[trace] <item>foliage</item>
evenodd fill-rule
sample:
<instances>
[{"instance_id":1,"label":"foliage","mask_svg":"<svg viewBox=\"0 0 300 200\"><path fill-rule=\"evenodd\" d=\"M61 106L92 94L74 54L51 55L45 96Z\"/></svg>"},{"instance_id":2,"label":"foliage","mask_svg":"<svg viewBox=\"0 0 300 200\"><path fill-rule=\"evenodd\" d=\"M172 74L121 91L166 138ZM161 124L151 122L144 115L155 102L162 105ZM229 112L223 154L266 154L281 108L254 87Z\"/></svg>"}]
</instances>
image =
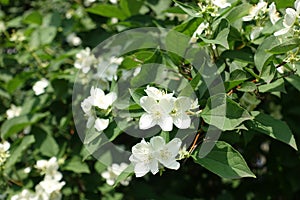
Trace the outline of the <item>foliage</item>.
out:
<instances>
[{"instance_id":1,"label":"foliage","mask_svg":"<svg viewBox=\"0 0 300 200\"><path fill-rule=\"evenodd\" d=\"M55 160L54 169L63 177L53 178L59 186L42 199L73 199L261 199L294 199L300 194L299 167L299 137L300 57L299 23L300 1L285 1L265 2L234 0L191 1L163 0L130 0L38 1L0 0L0 32L1 36L0 73L0 116L1 132L0 161L0 199L9 199L23 191L29 196L39 192L47 180L49 164L44 168L38 167L38 161L49 162ZM150 166L144 178L136 178L141 153L139 147L146 151L154 167L146 162L142 166ZM114 156L101 151L112 143L119 148L114 151L130 151L119 161L112 160ZM126 43L121 50L116 47L114 56L98 55L108 53L97 44L103 42L114 47L120 41ZM134 38L126 31L146 27L157 27L147 36L135 33ZM295 10L297 14L294 20L286 8ZM90 74L97 75L96 79L91 78ZM161 140L155 144L154 138ZM4 141L11 143L9 147Z\"/></svg>"}]
</instances>

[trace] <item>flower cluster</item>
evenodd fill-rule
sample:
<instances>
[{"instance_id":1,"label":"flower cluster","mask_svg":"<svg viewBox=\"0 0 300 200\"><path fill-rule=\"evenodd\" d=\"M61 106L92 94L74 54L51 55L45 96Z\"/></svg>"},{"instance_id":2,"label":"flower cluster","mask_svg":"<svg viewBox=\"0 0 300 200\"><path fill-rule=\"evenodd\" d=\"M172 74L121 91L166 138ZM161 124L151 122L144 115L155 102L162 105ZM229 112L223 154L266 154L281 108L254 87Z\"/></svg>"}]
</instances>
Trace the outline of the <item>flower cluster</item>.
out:
<instances>
[{"instance_id":1,"label":"flower cluster","mask_svg":"<svg viewBox=\"0 0 300 200\"><path fill-rule=\"evenodd\" d=\"M129 159L134 166L134 170L136 177L141 177L151 171L152 175L158 173L160 168L164 167L176 170L180 168L180 163L176 161L176 156L178 155L182 142L179 138L175 138L166 144L165 140L160 136L155 136L150 139L150 142L146 142L144 139L139 143L132 147L132 154Z\"/></svg>"},{"instance_id":2,"label":"flower cluster","mask_svg":"<svg viewBox=\"0 0 300 200\"><path fill-rule=\"evenodd\" d=\"M43 78L42 79L36 82L33 86L33 88L32 88L35 94L36 95L38 96L44 93L45 92L45 88L47 88L49 84L49 81L47 79Z\"/></svg>"},{"instance_id":3,"label":"flower cluster","mask_svg":"<svg viewBox=\"0 0 300 200\"><path fill-rule=\"evenodd\" d=\"M4 143L0 143L0 167L2 167L6 161L7 159L10 155L9 151L10 145L10 143L6 141L2 142Z\"/></svg>"},{"instance_id":4,"label":"flower cluster","mask_svg":"<svg viewBox=\"0 0 300 200\"><path fill-rule=\"evenodd\" d=\"M254 26L250 35L250 39L253 40L257 38L261 33L262 32L264 23L268 20L270 20L273 25L280 19L279 14L276 9L276 6L274 2L269 5L269 7L268 8L268 3L261 0L259 3L253 6L252 7L249 12L249 15L243 17L243 21L250 21L254 20L257 21L257 25L255 27Z\"/></svg>"},{"instance_id":5,"label":"flower cluster","mask_svg":"<svg viewBox=\"0 0 300 200\"><path fill-rule=\"evenodd\" d=\"M17 106L16 107L13 103L10 108L11 109L9 109L6 111L7 119L9 119L20 116L20 115L22 111L22 107Z\"/></svg>"},{"instance_id":6,"label":"flower cluster","mask_svg":"<svg viewBox=\"0 0 300 200\"><path fill-rule=\"evenodd\" d=\"M192 102L191 98L181 96L177 98L173 97L174 93L166 93L154 87L147 86L147 89L145 89L147 96L143 96L140 100L140 104L142 108L146 111L141 117L139 121L139 129L148 129L156 125L159 125L163 131L171 131L173 128L173 124L180 129L186 129L190 127L191 123L191 118L187 115L187 111L191 108Z\"/></svg>"},{"instance_id":7,"label":"flower cluster","mask_svg":"<svg viewBox=\"0 0 300 200\"><path fill-rule=\"evenodd\" d=\"M105 180L106 178L106 183L109 185L113 186L115 183L117 178L128 166L128 164L124 163L122 163L118 164L114 163L106 169L108 170L103 172L102 171L101 175ZM130 179L131 181L131 177L128 177L128 178L120 182L121 185L125 186L129 185Z\"/></svg>"},{"instance_id":8,"label":"flower cluster","mask_svg":"<svg viewBox=\"0 0 300 200\"><path fill-rule=\"evenodd\" d=\"M284 17L283 24L284 28L274 33L275 36L283 35L291 31L291 32L295 31L296 32L298 30L293 28L295 25L298 26L300 25L300 0L296 0L298 1L295 1L294 6L295 9L291 8L287 8L286 11L286 13Z\"/></svg>"},{"instance_id":9,"label":"flower cluster","mask_svg":"<svg viewBox=\"0 0 300 200\"><path fill-rule=\"evenodd\" d=\"M80 69L81 69L83 73L88 73L90 71L91 67L91 66L95 64L97 60L94 55L91 51L90 48L87 47L86 49L82 50L78 53L76 55L76 60L74 64L75 68Z\"/></svg>"},{"instance_id":10,"label":"flower cluster","mask_svg":"<svg viewBox=\"0 0 300 200\"><path fill-rule=\"evenodd\" d=\"M39 170L40 170L42 175L45 175L43 180L35 187L35 192L32 192L26 189L25 189L19 194L12 196L12 200L30 199L33 200L60 200L62 197L60 191L65 184L65 182L61 181L62 177L62 175L58 170L59 166L56 157L53 157L49 160L38 160L35 167Z\"/></svg>"},{"instance_id":11,"label":"flower cluster","mask_svg":"<svg viewBox=\"0 0 300 200\"><path fill-rule=\"evenodd\" d=\"M66 40L70 45L74 46L78 46L82 43L81 38L76 35L75 33L73 33L69 34L66 38Z\"/></svg>"},{"instance_id":12,"label":"flower cluster","mask_svg":"<svg viewBox=\"0 0 300 200\"><path fill-rule=\"evenodd\" d=\"M211 28L210 26L212 19L212 17L216 17L219 16L219 10L222 9L226 8L231 6L231 4L226 1L228 0L211 0L207 1L200 1L198 4L198 5L200 9L199 15L203 16L204 21L199 25L195 32L194 32L190 41L190 43L195 43L201 34L204 33L205 36L209 36L212 34L212 30L209 29Z\"/></svg>"},{"instance_id":13,"label":"flower cluster","mask_svg":"<svg viewBox=\"0 0 300 200\"><path fill-rule=\"evenodd\" d=\"M83 100L81 104L81 107L85 114L85 115L88 119L87 124L87 128L91 128L93 126L98 131L102 131L107 128L109 123L109 119L99 118L96 114L95 109L100 109L103 113L105 117L109 112L109 108L113 103L116 100L117 96L115 92L111 92L107 94L105 94L103 90L99 88L92 87L90 91L90 96Z\"/></svg>"}]
</instances>

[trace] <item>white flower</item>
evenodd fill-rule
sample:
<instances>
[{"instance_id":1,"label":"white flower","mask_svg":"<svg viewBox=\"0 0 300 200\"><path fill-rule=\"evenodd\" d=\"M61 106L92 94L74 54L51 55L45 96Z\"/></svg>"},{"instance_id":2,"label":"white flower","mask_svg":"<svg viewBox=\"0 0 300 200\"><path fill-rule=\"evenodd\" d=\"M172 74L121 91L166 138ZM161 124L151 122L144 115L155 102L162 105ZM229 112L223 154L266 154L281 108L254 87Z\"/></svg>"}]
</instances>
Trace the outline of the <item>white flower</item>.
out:
<instances>
[{"instance_id":1,"label":"white flower","mask_svg":"<svg viewBox=\"0 0 300 200\"><path fill-rule=\"evenodd\" d=\"M80 69L81 69L83 73L88 73L92 65L96 63L96 59L94 55L91 52L90 48L87 47L86 49L82 50L78 53L76 55L76 60L74 64L75 68Z\"/></svg>"},{"instance_id":2,"label":"white flower","mask_svg":"<svg viewBox=\"0 0 300 200\"><path fill-rule=\"evenodd\" d=\"M5 162L6 160L10 155L9 151L8 151L10 147L10 143L6 141L2 142L4 143L0 143L0 166L2 166Z\"/></svg>"},{"instance_id":3,"label":"white flower","mask_svg":"<svg viewBox=\"0 0 300 200\"><path fill-rule=\"evenodd\" d=\"M294 5L296 9L296 10L292 8L288 8L286 9L286 13L284 17L283 24L284 28L274 33L275 37L276 36L282 35L288 33L295 23L298 17L299 19L300 15L299 17L300 11L300 0L297 0Z\"/></svg>"},{"instance_id":4,"label":"white flower","mask_svg":"<svg viewBox=\"0 0 300 200\"><path fill-rule=\"evenodd\" d=\"M209 27L209 23L205 22L202 22L198 27L195 32L194 32L190 41L190 43L195 43L197 40L199 36L200 35L201 35L203 31L207 29Z\"/></svg>"},{"instance_id":5,"label":"white flower","mask_svg":"<svg viewBox=\"0 0 300 200\"><path fill-rule=\"evenodd\" d=\"M158 101L164 98L172 98L174 93L167 93L154 87L152 87L148 85L146 89L144 90L148 96L149 97L150 97Z\"/></svg>"},{"instance_id":6,"label":"white flower","mask_svg":"<svg viewBox=\"0 0 300 200\"><path fill-rule=\"evenodd\" d=\"M61 173L57 171L59 167L56 157L52 157L50 160L38 160L35 167L40 170L42 174L45 174L45 177L48 179L59 180L57 181L61 180L62 176L62 174Z\"/></svg>"},{"instance_id":7,"label":"white flower","mask_svg":"<svg viewBox=\"0 0 300 200\"><path fill-rule=\"evenodd\" d=\"M31 167L27 167L23 170L24 172L25 173L27 174L31 172Z\"/></svg>"},{"instance_id":8,"label":"white flower","mask_svg":"<svg viewBox=\"0 0 300 200\"><path fill-rule=\"evenodd\" d=\"M108 0L113 4L117 4L118 2L118 0Z\"/></svg>"},{"instance_id":9,"label":"white flower","mask_svg":"<svg viewBox=\"0 0 300 200\"><path fill-rule=\"evenodd\" d=\"M178 154L181 144L181 139L175 138L167 144L165 144L165 140L160 136L157 136L150 139L150 142L146 142L144 139L139 143L132 147L132 154L129 159L134 165L134 170L136 177L142 177L150 171L152 174L156 174L159 170L159 164L167 168L177 170L180 166L180 165L175 158Z\"/></svg>"},{"instance_id":10,"label":"white flower","mask_svg":"<svg viewBox=\"0 0 300 200\"><path fill-rule=\"evenodd\" d=\"M254 19L257 19L259 17L260 13L265 13L267 10L267 2L265 2L262 0L258 3L258 4L253 6L250 10L250 11L249 15L242 17L243 21L250 21Z\"/></svg>"},{"instance_id":11,"label":"white flower","mask_svg":"<svg viewBox=\"0 0 300 200\"><path fill-rule=\"evenodd\" d=\"M33 200L34 198L34 193L33 193L30 191L26 189L23 189L21 193L14 195L11 197L11 200Z\"/></svg>"},{"instance_id":12,"label":"white flower","mask_svg":"<svg viewBox=\"0 0 300 200\"><path fill-rule=\"evenodd\" d=\"M35 93L35 95L38 95L36 96L43 94L45 92L45 88L48 87L49 83L49 81L47 79L43 78L41 80L36 82L33 86L33 88L32 88Z\"/></svg>"},{"instance_id":13,"label":"white flower","mask_svg":"<svg viewBox=\"0 0 300 200\"><path fill-rule=\"evenodd\" d=\"M21 112L22 112L22 108L20 107L18 107L13 104L12 104L10 109L9 109L6 111L7 119L10 119L15 117L20 116Z\"/></svg>"},{"instance_id":14,"label":"white flower","mask_svg":"<svg viewBox=\"0 0 300 200\"><path fill-rule=\"evenodd\" d=\"M180 163L176 161L176 159L175 157L177 156L182 143L182 142L179 138L175 138L172 140L167 144L166 144L164 139L160 136L157 136L150 139L150 143L152 146L154 150L154 156L163 166L167 168L176 170L179 169L180 165Z\"/></svg>"},{"instance_id":15,"label":"white flower","mask_svg":"<svg viewBox=\"0 0 300 200\"><path fill-rule=\"evenodd\" d=\"M276 6L274 2L271 4L270 3L269 10L269 14L270 20L273 25L280 19L279 14L276 9Z\"/></svg>"},{"instance_id":16,"label":"white flower","mask_svg":"<svg viewBox=\"0 0 300 200\"><path fill-rule=\"evenodd\" d=\"M97 74L94 76L98 79L102 79L100 80L103 81L103 84L107 84L107 81L117 80L117 70L120 64L123 62L124 58L122 57L116 57L114 56L109 59L110 60L101 57L98 59L97 70ZM105 86L104 87L105 89Z\"/></svg>"},{"instance_id":17,"label":"white flower","mask_svg":"<svg viewBox=\"0 0 300 200\"><path fill-rule=\"evenodd\" d=\"M91 112L93 104L93 100L91 96L87 97L89 98L84 99L81 103L81 107L84 112L87 116L90 116L91 114Z\"/></svg>"},{"instance_id":18,"label":"white flower","mask_svg":"<svg viewBox=\"0 0 300 200\"><path fill-rule=\"evenodd\" d=\"M23 32L19 31L12 33L11 38L10 36L10 41L15 42L21 42L25 40L26 40L26 38Z\"/></svg>"},{"instance_id":19,"label":"white flower","mask_svg":"<svg viewBox=\"0 0 300 200\"><path fill-rule=\"evenodd\" d=\"M111 23L113 24L117 24L119 20L117 19L119 18L114 17L112 18L111 19Z\"/></svg>"},{"instance_id":20,"label":"white flower","mask_svg":"<svg viewBox=\"0 0 300 200\"><path fill-rule=\"evenodd\" d=\"M104 91L99 88L96 88L93 86L90 91L91 101L92 101L92 105L104 110L109 109L107 108L113 104L113 103L117 98L117 96L115 92L111 92L105 95Z\"/></svg>"},{"instance_id":21,"label":"white flower","mask_svg":"<svg viewBox=\"0 0 300 200\"><path fill-rule=\"evenodd\" d=\"M120 165L115 163L113 164L107 168L107 171L102 172L101 175L105 180L106 178L106 183L111 186L114 185L117 178L128 166L128 164L124 163L120 163ZM120 182L122 185L126 186L128 185L130 180L131 180L131 177L128 177L128 178Z\"/></svg>"},{"instance_id":22,"label":"white flower","mask_svg":"<svg viewBox=\"0 0 300 200\"><path fill-rule=\"evenodd\" d=\"M185 129L189 128L191 124L191 120L189 116L186 113L186 111L190 109L192 103L190 98L184 97L178 97L175 101L173 111L172 109L171 115L173 119L173 122L176 127L180 129Z\"/></svg>"},{"instance_id":23,"label":"white flower","mask_svg":"<svg viewBox=\"0 0 300 200\"><path fill-rule=\"evenodd\" d=\"M109 123L109 119L104 119L98 118L95 120L95 124L94 126L96 130L100 132L104 130L108 127Z\"/></svg>"},{"instance_id":24,"label":"white flower","mask_svg":"<svg viewBox=\"0 0 300 200\"><path fill-rule=\"evenodd\" d=\"M71 33L71 34L67 36L66 40L70 45L75 46L79 46L82 42L80 38L81 37L78 37L75 33Z\"/></svg>"},{"instance_id":25,"label":"white flower","mask_svg":"<svg viewBox=\"0 0 300 200\"><path fill-rule=\"evenodd\" d=\"M64 181L60 182L58 180L50 179L45 179L39 183L35 188L36 192L36 198L39 200L60 200L62 196L61 197L60 191L65 184L65 182Z\"/></svg>"},{"instance_id":26,"label":"white flower","mask_svg":"<svg viewBox=\"0 0 300 200\"><path fill-rule=\"evenodd\" d=\"M141 117L139 123L139 128L142 129L148 129L156 125L160 126L162 130L167 131L171 131L173 127L173 120L169 113L173 110L174 102L174 98L165 98L161 99L158 103L153 97L145 96L140 99L140 104L142 108L146 111Z\"/></svg>"},{"instance_id":27,"label":"white flower","mask_svg":"<svg viewBox=\"0 0 300 200\"><path fill-rule=\"evenodd\" d=\"M226 1L228 0L212 0L212 3L216 6L222 9L228 7L232 5Z\"/></svg>"},{"instance_id":28,"label":"white flower","mask_svg":"<svg viewBox=\"0 0 300 200\"><path fill-rule=\"evenodd\" d=\"M154 158L153 151L154 151L150 143L147 142L143 139L141 142L132 147L132 154L129 159L133 164L134 166L134 171L136 175L136 177L141 177L148 173L150 170L152 174L156 174L159 170L158 165L158 161Z\"/></svg>"},{"instance_id":29,"label":"white flower","mask_svg":"<svg viewBox=\"0 0 300 200\"><path fill-rule=\"evenodd\" d=\"M88 7L92 5L96 0L84 0L84 6Z\"/></svg>"}]
</instances>

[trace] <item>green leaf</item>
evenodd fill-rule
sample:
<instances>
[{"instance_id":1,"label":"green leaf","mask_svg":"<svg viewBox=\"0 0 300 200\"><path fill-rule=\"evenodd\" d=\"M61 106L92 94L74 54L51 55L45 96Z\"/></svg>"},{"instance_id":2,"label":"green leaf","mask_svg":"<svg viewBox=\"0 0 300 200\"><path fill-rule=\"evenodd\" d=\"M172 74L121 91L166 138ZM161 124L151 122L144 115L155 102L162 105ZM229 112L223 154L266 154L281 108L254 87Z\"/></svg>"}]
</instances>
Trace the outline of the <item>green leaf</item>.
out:
<instances>
[{"instance_id":1,"label":"green leaf","mask_svg":"<svg viewBox=\"0 0 300 200\"><path fill-rule=\"evenodd\" d=\"M34 127L31 132L34 134L36 142L35 143L35 149L38 149L42 155L49 156L47 157L57 156L57 155L59 151L59 147L54 138L51 134L51 128L47 127L47 130L44 129L46 128L40 128Z\"/></svg>"},{"instance_id":2,"label":"green leaf","mask_svg":"<svg viewBox=\"0 0 300 200\"><path fill-rule=\"evenodd\" d=\"M250 63L254 63L254 60L253 53L248 52L240 50L226 50L228 51L224 51L221 55L221 58L227 59L226 58L237 60L241 62Z\"/></svg>"},{"instance_id":3,"label":"green leaf","mask_svg":"<svg viewBox=\"0 0 300 200\"><path fill-rule=\"evenodd\" d=\"M54 39L57 33L57 28L52 26L48 27L40 27L33 32L32 34L29 42L30 48L34 49L39 47L40 46L50 44Z\"/></svg>"},{"instance_id":4,"label":"green leaf","mask_svg":"<svg viewBox=\"0 0 300 200\"><path fill-rule=\"evenodd\" d=\"M33 11L29 13L24 17L23 22L27 24L34 24L41 25L43 20L43 16L37 11Z\"/></svg>"},{"instance_id":5,"label":"green leaf","mask_svg":"<svg viewBox=\"0 0 300 200\"><path fill-rule=\"evenodd\" d=\"M284 84L284 80L281 78L277 80L268 84L266 84L258 86L259 93L260 92L264 93L267 92L282 92L286 93L286 92Z\"/></svg>"},{"instance_id":6,"label":"green leaf","mask_svg":"<svg viewBox=\"0 0 300 200\"><path fill-rule=\"evenodd\" d=\"M6 87L7 91L11 94L13 93L19 88L24 85L27 80L33 77L31 76L36 72L23 72L17 75L12 79L8 82L7 83Z\"/></svg>"},{"instance_id":7,"label":"green leaf","mask_svg":"<svg viewBox=\"0 0 300 200\"><path fill-rule=\"evenodd\" d=\"M50 113L36 113L32 115L31 114L19 116L8 120L3 123L1 129L1 138L6 139L12 135L17 133L28 126L34 124L43 118L50 115L48 114Z\"/></svg>"},{"instance_id":8,"label":"green leaf","mask_svg":"<svg viewBox=\"0 0 300 200\"><path fill-rule=\"evenodd\" d=\"M234 71L230 73L230 76L229 81L227 81L224 83L226 91L228 91L233 88L244 82L244 81L249 79L250 77L245 71L238 69L234 70Z\"/></svg>"},{"instance_id":9,"label":"green leaf","mask_svg":"<svg viewBox=\"0 0 300 200\"><path fill-rule=\"evenodd\" d=\"M245 92L254 92L257 88L256 84L252 82L245 82L241 84L239 88L237 88L238 91Z\"/></svg>"},{"instance_id":10,"label":"green leaf","mask_svg":"<svg viewBox=\"0 0 300 200\"><path fill-rule=\"evenodd\" d=\"M267 62L271 56L273 56L274 55L266 50L269 49L275 46L279 43L278 39L274 36L271 36L269 37L263 41L263 43L258 47L256 52L254 56L254 60L256 67L257 68L259 72L261 72L263 68L268 62Z\"/></svg>"},{"instance_id":11,"label":"green leaf","mask_svg":"<svg viewBox=\"0 0 300 200\"><path fill-rule=\"evenodd\" d=\"M221 45L227 49L229 49L229 45L227 40L229 32L230 32L229 28L226 28L224 29L218 33L217 37L214 39L207 39L203 37L200 37L205 43L210 44L217 44Z\"/></svg>"},{"instance_id":12,"label":"green leaf","mask_svg":"<svg viewBox=\"0 0 300 200\"><path fill-rule=\"evenodd\" d=\"M287 53L287 52L296 48L300 46L300 39L298 38L293 38L291 39L282 41L284 42L280 44L275 46L268 50L268 52L272 53L273 54L280 54Z\"/></svg>"},{"instance_id":13,"label":"green leaf","mask_svg":"<svg viewBox=\"0 0 300 200\"><path fill-rule=\"evenodd\" d=\"M145 96L146 93L144 92L144 88L138 88L134 90L130 89L129 90L130 94L132 98L135 102L135 103L139 105L140 103L140 98L144 96Z\"/></svg>"},{"instance_id":14,"label":"green leaf","mask_svg":"<svg viewBox=\"0 0 300 200\"><path fill-rule=\"evenodd\" d=\"M300 77L296 75L292 75L290 76L285 78L287 81L299 91L300 91Z\"/></svg>"},{"instance_id":15,"label":"green leaf","mask_svg":"<svg viewBox=\"0 0 300 200\"><path fill-rule=\"evenodd\" d=\"M192 157L195 163L199 164L210 171L218 175L223 178L232 179L240 178L245 177L256 177L251 171L248 166L241 154L236 150L229 144L225 142L221 141L216 141L215 145L211 151L204 157L199 152L199 148L193 153Z\"/></svg>"},{"instance_id":16,"label":"green leaf","mask_svg":"<svg viewBox=\"0 0 300 200\"><path fill-rule=\"evenodd\" d=\"M203 19L201 18L193 18L189 19L189 20L182 23L174 28L174 30L189 36L191 37L195 31L196 31L198 27L203 21Z\"/></svg>"},{"instance_id":17,"label":"green leaf","mask_svg":"<svg viewBox=\"0 0 300 200\"><path fill-rule=\"evenodd\" d=\"M251 115L243 108L237 103L229 98L228 98L226 94L218 94L209 98L206 106L201 113L201 116L205 122L218 128L224 131L227 130L232 130L234 129L244 121L252 119Z\"/></svg>"},{"instance_id":18,"label":"green leaf","mask_svg":"<svg viewBox=\"0 0 300 200\"><path fill-rule=\"evenodd\" d=\"M263 66L263 67L261 71L260 78L264 80L266 83L270 83L273 79L276 73L276 69L274 65L267 65Z\"/></svg>"},{"instance_id":19,"label":"green leaf","mask_svg":"<svg viewBox=\"0 0 300 200\"><path fill-rule=\"evenodd\" d=\"M15 165L22 156L23 158L23 154L27 148L29 148L31 144L35 142L34 136L33 135L29 135L22 138L20 143L15 146L15 149L13 146L12 149L10 151L10 156L7 161L5 165L5 168L9 170Z\"/></svg>"},{"instance_id":20,"label":"green leaf","mask_svg":"<svg viewBox=\"0 0 300 200\"><path fill-rule=\"evenodd\" d=\"M127 15L118 7L114 5L103 4L99 4L93 7L89 8L86 9L87 12L106 17L115 17L121 20L123 20L127 18Z\"/></svg>"},{"instance_id":21,"label":"green leaf","mask_svg":"<svg viewBox=\"0 0 300 200\"><path fill-rule=\"evenodd\" d=\"M261 113L257 111L254 111L250 113L254 116L254 120L252 121L248 121L246 124L247 127L254 130L265 134L277 140L284 142L284 143L288 144L296 150L297 150L297 147L295 139L290 129L286 123L280 120L275 119L271 116L266 114Z\"/></svg>"},{"instance_id":22,"label":"green leaf","mask_svg":"<svg viewBox=\"0 0 300 200\"><path fill-rule=\"evenodd\" d=\"M177 0L173 0L181 9L189 15L193 17L201 17L201 15L199 15L199 8L195 7L191 5L189 5L185 3L183 3Z\"/></svg>"},{"instance_id":23,"label":"green leaf","mask_svg":"<svg viewBox=\"0 0 300 200\"><path fill-rule=\"evenodd\" d=\"M120 0L120 6L122 10L127 16L131 16L139 14L139 10L140 10L144 2L144 0Z\"/></svg>"},{"instance_id":24,"label":"green leaf","mask_svg":"<svg viewBox=\"0 0 300 200\"><path fill-rule=\"evenodd\" d=\"M67 171L71 171L75 173L90 173L90 171L88 165L86 163L82 162L81 158L78 156L74 156L69 160L67 160L65 165L62 168L62 169Z\"/></svg>"},{"instance_id":25,"label":"green leaf","mask_svg":"<svg viewBox=\"0 0 300 200\"><path fill-rule=\"evenodd\" d=\"M226 18L231 24L237 20L241 20L242 17L247 15L249 14L249 10L252 6L252 5L248 3L244 3L242 4L237 6L232 9L231 10L227 15L225 15Z\"/></svg>"}]
</instances>

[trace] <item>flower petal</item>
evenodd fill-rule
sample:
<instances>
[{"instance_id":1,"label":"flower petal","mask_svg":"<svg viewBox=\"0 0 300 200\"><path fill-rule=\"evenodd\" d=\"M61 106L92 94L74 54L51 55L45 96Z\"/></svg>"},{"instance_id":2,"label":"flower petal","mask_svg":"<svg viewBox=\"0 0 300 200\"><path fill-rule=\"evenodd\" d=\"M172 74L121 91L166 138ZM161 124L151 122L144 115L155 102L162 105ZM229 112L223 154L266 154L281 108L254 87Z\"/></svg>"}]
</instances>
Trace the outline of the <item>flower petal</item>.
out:
<instances>
[{"instance_id":1,"label":"flower petal","mask_svg":"<svg viewBox=\"0 0 300 200\"><path fill-rule=\"evenodd\" d=\"M110 106L114 103L113 102L117 99L117 94L115 92L112 92L108 93L105 97L105 99Z\"/></svg>"},{"instance_id":2,"label":"flower petal","mask_svg":"<svg viewBox=\"0 0 300 200\"><path fill-rule=\"evenodd\" d=\"M160 100L162 97L162 92L158 89L154 87L152 87L148 85L146 89L144 90L148 96L155 99L156 100Z\"/></svg>"},{"instance_id":3,"label":"flower petal","mask_svg":"<svg viewBox=\"0 0 300 200\"><path fill-rule=\"evenodd\" d=\"M192 102L192 100L191 99L187 97L181 96L182 97L178 97L175 102L175 107L180 111L184 111L182 112L189 110L191 106Z\"/></svg>"},{"instance_id":4,"label":"flower petal","mask_svg":"<svg viewBox=\"0 0 300 200\"><path fill-rule=\"evenodd\" d=\"M157 103L155 99L151 97L145 96L143 96L140 100L140 104L141 106L146 112L151 113L152 109L154 105L157 105Z\"/></svg>"},{"instance_id":5,"label":"flower petal","mask_svg":"<svg viewBox=\"0 0 300 200\"><path fill-rule=\"evenodd\" d=\"M150 170L150 169L149 165L148 165L144 163L138 163L134 166L134 170L136 177L141 177L148 173Z\"/></svg>"},{"instance_id":6,"label":"flower petal","mask_svg":"<svg viewBox=\"0 0 300 200\"><path fill-rule=\"evenodd\" d=\"M158 161L154 159L153 158L152 163L151 161L149 165L151 173L154 175L159 172L158 163Z\"/></svg>"},{"instance_id":7,"label":"flower petal","mask_svg":"<svg viewBox=\"0 0 300 200\"><path fill-rule=\"evenodd\" d=\"M98 118L95 120L95 124L94 127L95 127L97 131L102 131L106 129L108 127L109 123L109 119L102 119Z\"/></svg>"},{"instance_id":8,"label":"flower petal","mask_svg":"<svg viewBox=\"0 0 300 200\"><path fill-rule=\"evenodd\" d=\"M297 13L294 9L290 8L287 8L286 11L286 15L285 13L283 24L286 28L289 27L293 26L293 25L295 22L297 17Z\"/></svg>"},{"instance_id":9,"label":"flower petal","mask_svg":"<svg viewBox=\"0 0 300 200\"><path fill-rule=\"evenodd\" d=\"M165 113L165 114L169 114L173 109L174 107L174 103L176 99L173 97L171 98L164 98L159 101L159 105L161 109L161 111Z\"/></svg>"},{"instance_id":10,"label":"flower petal","mask_svg":"<svg viewBox=\"0 0 300 200\"><path fill-rule=\"evenodd\" d=\"M274 33L274 36L284 35L284 34L288 33L289 29L290 30L289 26L288 28L284 28Z\"/></svg>"},{"instance_id":11,"label":"flower petal","mask_svg":"<svg viewBox=\"0 0 300 200\"><path fill-rule=\"evenodd\" d=\"M170 162L166 163L161 163L167 168L176 170L179 169L180 165L179 161L178 163L175 159Z\"/></svg>"},{"instance_id":12,"label":"flower petal","mask_svg":"<svg viewBox=\"0 0 300 200\"><path fill-rule=\"evenodd\" d=\"M166 147L169 153L170 152L174 158L178 153L182 143L181 139L177 138L175 138L171 140L166 146Z\"/></svg>"},{"instance_id":13,"label":"flower petal","mask_svg":"<svg viewBox=\"0 0 300 200\"><path fill-rule=\"evenodd\" d=\"M156 125L156 123L152 116L153 115L147 114L149 113L144 113L141 117L139 121L139 128L143 130L148 129Z\"/></svg>"},{"instance_id":14,"label":"flower petal","mask_svg":"<svg viewBox=\"0 0 300 200\"><path fill-rule=\"evenodd\" d=\"M171 116L167 115L165 116L163 116L160 120L159 122L158 120L158 125L160 126L163 131L171 131L173 128L173 120Z\"/></svg>"},{"instance_id":15,"label":"flower petal","mask_svg":"<svg viewBox=\"0 0 300 200\"><path fill-rule=\"evenodd\" d=\"M191 124L191 120L189 116L186 113L182 112L180 113L179 113L174 117L173 118L173 122L176 127L180 129L185 129L189 128Z\"/></svg>"},{"instance_id":16,"label":"flower petal","mask_svg":"<svg viewBox=\"0 0 300 200\"><path fill-rule=\"evenodd\" d=\"M152 137L150 140L150 144L151 144L153 149L156 151L164 147L165 143L165 140L160 136L154 136L156 137Z\"/></svg>"}]
</instances>

